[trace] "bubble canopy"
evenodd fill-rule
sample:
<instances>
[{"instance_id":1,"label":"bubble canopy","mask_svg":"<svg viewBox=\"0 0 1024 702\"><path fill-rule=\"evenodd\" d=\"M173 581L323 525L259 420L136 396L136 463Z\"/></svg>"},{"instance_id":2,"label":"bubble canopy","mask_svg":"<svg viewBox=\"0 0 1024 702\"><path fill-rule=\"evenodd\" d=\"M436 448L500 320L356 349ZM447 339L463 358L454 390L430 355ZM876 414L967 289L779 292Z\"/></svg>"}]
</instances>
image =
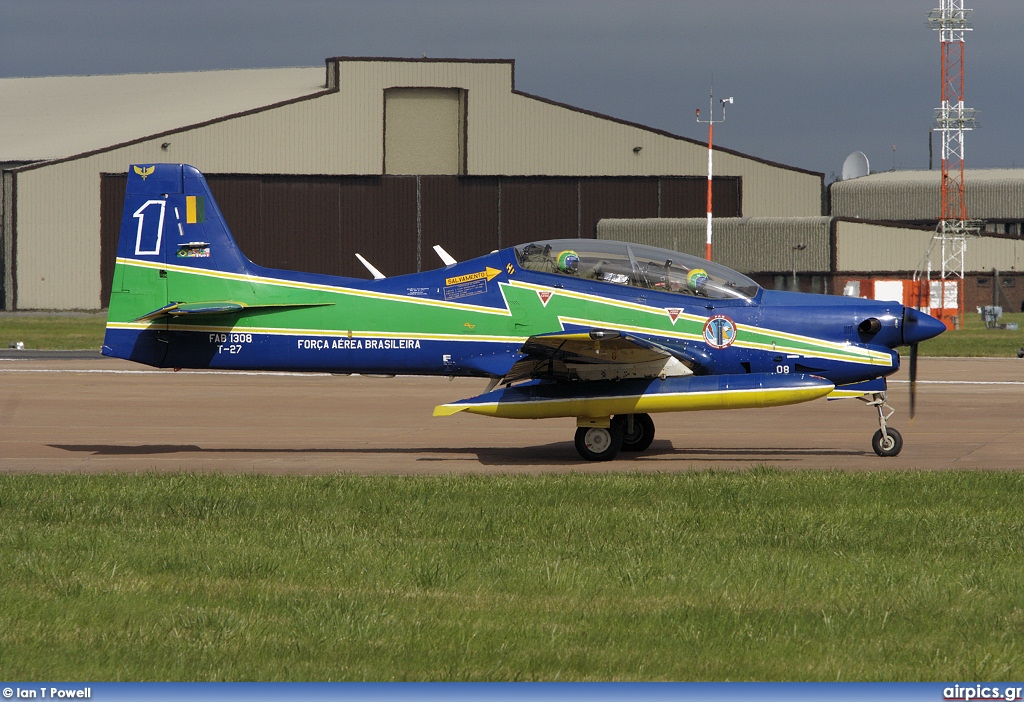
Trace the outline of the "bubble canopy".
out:
<instances>
[{"instance_id":1,"label":"bubble canopy","mask_svg":"<svg viewBox=\"0 0 1024 702\"><path fill-rule=\"evenodd\" d=\"M713 299L729 299L752 300L761 288L751 279L725 266L691 255L641 244L591 239L557 239L537 241L516 246L515 250L521 268L600 281L610 283Z\"/></svg>"}]
</instances>

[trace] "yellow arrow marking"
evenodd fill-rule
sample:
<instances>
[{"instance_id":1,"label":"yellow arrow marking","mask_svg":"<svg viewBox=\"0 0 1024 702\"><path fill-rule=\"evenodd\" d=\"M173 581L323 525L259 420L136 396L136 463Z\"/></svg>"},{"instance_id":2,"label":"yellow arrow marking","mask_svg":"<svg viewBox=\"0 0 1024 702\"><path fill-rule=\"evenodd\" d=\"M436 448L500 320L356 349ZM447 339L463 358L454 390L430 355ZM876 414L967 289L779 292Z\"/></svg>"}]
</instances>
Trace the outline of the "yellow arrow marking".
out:
<instances>
[{"instance_id":1,"label":"yellow arrow marking","mask_svg":"<svg viewBox=\"0 0 1024 702\"><path fill-rule=\"evenodd\" d=\"M492 268L488 266L485 270L470 274L449 278L446 279L445 283L447 286L459 284L482 279L489 281L501 273L498 269Z\"/></svg>"}]
</instances>

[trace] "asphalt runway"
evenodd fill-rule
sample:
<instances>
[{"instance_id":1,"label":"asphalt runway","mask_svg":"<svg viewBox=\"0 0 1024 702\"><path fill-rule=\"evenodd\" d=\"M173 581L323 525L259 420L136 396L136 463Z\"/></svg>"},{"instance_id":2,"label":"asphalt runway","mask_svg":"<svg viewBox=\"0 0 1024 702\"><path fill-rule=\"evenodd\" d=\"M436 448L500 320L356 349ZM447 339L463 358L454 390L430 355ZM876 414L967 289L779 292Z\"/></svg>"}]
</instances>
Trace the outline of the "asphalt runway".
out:
<instances>
[{"instance_id":1,"label":"asphalt runway","mask_svg":"<svg viewBox=\"0 0 1024 702\"><path fill-rule=\"evenodd\" d=\"M916 418L910 421L905 370L891 379L889 401L898 410L889 423L903 434L904 447L900 457L881 459L873 453L869 440L878 427L875 411L858 400L813 402L774 409L655 414L657 434L652 447L640 455L622 454L613 462L591 463L579 458L573 445L575 419L505 420L463 414L432 418L433 406L484 391L484 380L401 377L385 378L346 376L156 370L91 354L23 354L13 352L0 355L0 471L12 473L175 471L294 474L356 473L361 474L561 473L565 472L735 470L763 464L785 469L926 470L971 469L1018 470L1024 467L1024 359L921 359Z\"/></svg>"}]
</instances>

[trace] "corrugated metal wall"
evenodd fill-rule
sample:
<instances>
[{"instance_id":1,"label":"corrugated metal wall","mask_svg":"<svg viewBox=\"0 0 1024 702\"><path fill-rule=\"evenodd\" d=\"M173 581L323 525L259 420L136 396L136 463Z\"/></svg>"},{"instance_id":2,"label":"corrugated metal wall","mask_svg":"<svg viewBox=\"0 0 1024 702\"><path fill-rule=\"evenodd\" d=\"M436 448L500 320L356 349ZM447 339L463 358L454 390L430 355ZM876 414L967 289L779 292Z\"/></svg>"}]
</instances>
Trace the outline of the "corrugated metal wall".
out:
<instances>
[{"instance_id":1,"label":"corrugated metal wall","mask_svg":"<svg viewBox=\"0 0 1024 702\"><path fill-rule=\"evenodd\" d=\"M876 174L830 185L831 215L841 217L896 221L939 221L941 214L940 171L919 172L912 171ZM972 219L1003 221L1024 221L1024 179L1019 171L995 170L969 171L965 175L965 195L968 217Z\"/></svg>"},{"instance_id":2,"label":"corrugated metal wall","mask_svg":"<svg viewBox=\"0 0 1024 702\"><path fill-rule=\"evenodd\" d=\"M831 269L831 219L826 216L788 219L770 218L714 218L713 223L713 257L715 261L745 273L784 273L793 270L794 263L798 272L826 273ZM613 239L651 245L703 257L705 252L707 217L701 218L669 219L603 220L597 224L598 239ZM803 244L805 248L794 253L794 245Z\"/></svg>"},{"instance_id":3,"label":"corrugated metal wall","mask_svg":"<svg viewBox=\"0 0 1024 702\"><path fill-rule=\"evenodd\" d=\"M841 220L836 222L836 272L894 271L899 272L913 272L922 261L934 232ZM976 272L988 271L994 268L1003 271L1024 271L1024 241L991 237L975 237L968 240L964 263L965 271ZM938 252L933 250L933 262L938 258Z\"/></svg>"},{"instance_id":4,"label":"corrugated metal wall","mask_svg":"<svg viewBox=\"0 0 1024 702\"><path fill-rule=\"evenodd\" d=\"M582 227L579 209L579 180L575 178L506 178L499 181L499 197L501 205L498 248L525 242L524 235L529 232L531 238L539 240L546 239L580 237Z\"/></svg>"},{"instance_id":5,"label":"corrugated metal wall","mask_svg":"<svg viewBox=\"0 0 1024 702\"><path fill-rule=\"evenodd\" d=\"M914 272L926 253L933 233L919 228L894 226L821 217L806 218L717 218L713 220L713 257L715 261L748 274L790 273L795 265L797 272L810 274L887 272L906 276ZM706 218L680 219L608 219L598 222L597 237L647 244L703 257L706 233ZM969 238L965 260L965 270L974 273L996 270L1013 273L1024 270L1024 240L991 237ZM803 243L804 249L795 252L793 246Z\"/></svg>"}]
</instances>

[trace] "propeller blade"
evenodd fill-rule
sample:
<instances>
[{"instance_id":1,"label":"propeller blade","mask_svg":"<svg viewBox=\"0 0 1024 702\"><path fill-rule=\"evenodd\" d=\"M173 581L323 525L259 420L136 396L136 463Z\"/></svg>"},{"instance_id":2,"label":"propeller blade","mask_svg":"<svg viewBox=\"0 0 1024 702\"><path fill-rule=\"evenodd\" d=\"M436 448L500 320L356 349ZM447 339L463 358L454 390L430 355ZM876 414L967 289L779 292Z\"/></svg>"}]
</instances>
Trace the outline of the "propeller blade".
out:
<instances>
[{"instance_id":1,"label":"propeller blade","mask_svg":"<svg viewBox=\"0 0 1024 702\"><path fill-rule=\"evenodd\" d=\"M909 366L910 384L910 392L909 415L912 420L915 416L916 394L917 364L918 352L918 344L914 343L910 345L910 362Z\"/></svg>"}]
</instances>

